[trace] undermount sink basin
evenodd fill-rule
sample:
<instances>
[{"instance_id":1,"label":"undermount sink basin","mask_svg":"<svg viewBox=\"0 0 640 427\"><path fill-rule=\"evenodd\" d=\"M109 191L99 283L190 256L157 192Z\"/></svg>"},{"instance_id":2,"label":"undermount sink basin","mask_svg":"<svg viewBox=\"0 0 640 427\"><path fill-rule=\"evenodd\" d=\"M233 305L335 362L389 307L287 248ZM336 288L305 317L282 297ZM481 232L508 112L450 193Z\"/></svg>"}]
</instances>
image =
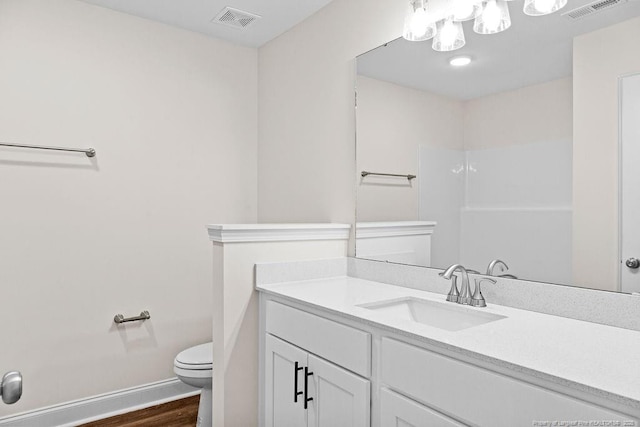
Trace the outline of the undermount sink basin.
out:
<instances>
[{"instance_id":1,"label":"undermount sink basin","mask_svg":"<svg viewBox=\"0 0 640 427\"><path fill-rule=\"evenodd\" d=\"M457 304L448 302L438 302L411 297L396 299L358 305L360 307L372 310L378 313L393 317L397 319L409 320L430 326L450 331L457 331L499 320L507 317L480 311L481 309L459 306Z\"/></svg>"}]
</instances>

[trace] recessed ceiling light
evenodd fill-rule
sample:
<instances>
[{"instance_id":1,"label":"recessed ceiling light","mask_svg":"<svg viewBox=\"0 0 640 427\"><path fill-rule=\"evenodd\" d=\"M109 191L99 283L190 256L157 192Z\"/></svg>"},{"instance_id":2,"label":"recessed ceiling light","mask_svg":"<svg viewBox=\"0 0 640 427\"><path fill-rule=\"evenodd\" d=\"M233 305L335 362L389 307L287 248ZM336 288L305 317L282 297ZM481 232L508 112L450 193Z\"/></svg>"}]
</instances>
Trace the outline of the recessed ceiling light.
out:
<instances>
[{"instance_id":1,"label":"recessed ceiling light","mask_svg":"<svg viewBox=\"0 0 640 427\"><path fill-rule=\"evenodd\" d=\"M471 62L471 58L468 56L458 56L450 59L449 62L451 66L458 67L469 65Z\"/></svg>"}]
</instances>

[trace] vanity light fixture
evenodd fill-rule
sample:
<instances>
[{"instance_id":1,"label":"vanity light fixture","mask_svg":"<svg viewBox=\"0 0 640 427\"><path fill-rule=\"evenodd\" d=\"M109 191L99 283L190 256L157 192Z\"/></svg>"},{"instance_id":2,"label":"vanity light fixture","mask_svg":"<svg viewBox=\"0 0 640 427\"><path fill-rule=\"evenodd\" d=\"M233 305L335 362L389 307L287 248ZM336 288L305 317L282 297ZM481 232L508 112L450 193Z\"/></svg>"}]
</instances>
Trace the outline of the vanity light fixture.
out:
<instances>
[{"instance_id":1,"label":"vanity light fixture","mask_svg":"<svg viewBox=\"0 0 640 427\"><path fill-rule=\"evenodd\" d=\"M483 4L483 8L481 14L475 19L473 28L476 33L481 34L494 34L508 29L511 25L511 21L507 2L503 0L490 0Z\"/></svg>"},{"instance_id":2,"label":"vanity light fixture","mask_svg":"<svg viewBox=\"0 0 640 427\"><path fill-rule=\"evenodd\" d=\"M525 0L524 5L524 13L530 16L540 16L549 14L557 11L563 8L567 4L567 0Z\"/></svg>"},{"instance_id":3,"label":"vanity light fixture","mask_svg":"<svg viewBox=\"0 0 640 427\"><path fill-rule=\"evenodd\" d=\"M462 67L470 64L471 62L471 57L467 56L457 56L450 59L449 62L450 65L456 67Z\"/></svg>"},{"instance_id":4,"label":"vanity light fixture","mask_svg":"<svg viewBox=\"0 0 640 427\"><path fill-rule=\"evenodd\" d=\"M403 38L410 41L422 41L434 38L432 45L434 50L445 52L459 49L465 45L465 37L462 22L470 20L474 20L473 30L479 34L494 34L507 30L511 25L511 21L508 3L514 0L410 0L404 22ZM524 7L524 13L530 16L540 16L556 12L566 6L568 0L525 0Z\"/></svg>"},{"instance_id":5,"label":"vanity light fixture","mask_svg":"<svg viewBox=\"0 0 640 427\"><path fill-rule=\"evenodd\" d=\"M411 0L409 4L405 18L403 33L403 38L410 41L421 41L428 40L434 37L436 29L436 23L430 20L427 10L427 0Z\"/></svg>"},{"instance_id":6,"label":"vanity light fixture","mask_svg":"<svg viewBox=\"0 0 640 427\"><path fill-rule=\"evenodd\" d=\"M442 52L457 50L465 45L465 37L461 22L456 22L452 16L443 21L438 22L436 26L437 30L432 46L434 50Z\"/></svg>"},{"instance_id":7,"label":"vanity light fixture","mask_svg":"<svg viewBox=\"0 0 640 427\"><path fill-rule=\"evenodd\" d=\"M466 1L457 1L453 2L451 10L453 14L454 20L460 22L468 21L476 18L480 13L482 9L482 3L479 1L468 0Z\"/></svg>"}]
</instances>

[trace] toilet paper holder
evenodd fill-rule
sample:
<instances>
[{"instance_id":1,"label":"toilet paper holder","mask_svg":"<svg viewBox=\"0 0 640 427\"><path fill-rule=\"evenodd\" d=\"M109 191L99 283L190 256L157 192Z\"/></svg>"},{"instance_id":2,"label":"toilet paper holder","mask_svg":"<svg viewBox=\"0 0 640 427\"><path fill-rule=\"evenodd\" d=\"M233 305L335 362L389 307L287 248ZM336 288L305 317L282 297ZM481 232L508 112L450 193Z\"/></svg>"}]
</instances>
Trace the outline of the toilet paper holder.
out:
<instances>
[{"instance_id":1,"label":"toilet paper holder","mask_svg":"<svg viewBox=\"0 0 640 427\"><path fill-rule=\"evenodd\" d=\"M149 311L146 310L141 312L139 316L132 317L126 318L121 314L116 314L114 317L114 323L119 324L136 321L143 321L151 318Z\"/></svg>"}]
</instances>

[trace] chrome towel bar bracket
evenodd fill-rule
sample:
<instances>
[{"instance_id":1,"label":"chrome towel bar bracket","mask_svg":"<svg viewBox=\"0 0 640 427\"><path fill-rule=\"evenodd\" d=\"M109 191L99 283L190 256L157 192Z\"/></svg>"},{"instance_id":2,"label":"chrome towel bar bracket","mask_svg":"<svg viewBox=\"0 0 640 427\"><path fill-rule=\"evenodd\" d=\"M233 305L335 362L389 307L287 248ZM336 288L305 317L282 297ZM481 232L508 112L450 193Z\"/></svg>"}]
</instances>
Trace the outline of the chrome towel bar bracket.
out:
<instances>
[{"instance_id":1,"label":"chrome towel bar bracket","mask_svg":"<svg viewBox=\"0 0 640 427\"><path fill-rule=\"evenodd\" d=\"M147 310L141 312L139 316L131 317L129 318L125 318L122 314L118 314L114 316L114 321L116 324L120 324L128 322L139 321L143 321L151 318L149 311L145 311Z\"/></svg>"}]
</instances>

